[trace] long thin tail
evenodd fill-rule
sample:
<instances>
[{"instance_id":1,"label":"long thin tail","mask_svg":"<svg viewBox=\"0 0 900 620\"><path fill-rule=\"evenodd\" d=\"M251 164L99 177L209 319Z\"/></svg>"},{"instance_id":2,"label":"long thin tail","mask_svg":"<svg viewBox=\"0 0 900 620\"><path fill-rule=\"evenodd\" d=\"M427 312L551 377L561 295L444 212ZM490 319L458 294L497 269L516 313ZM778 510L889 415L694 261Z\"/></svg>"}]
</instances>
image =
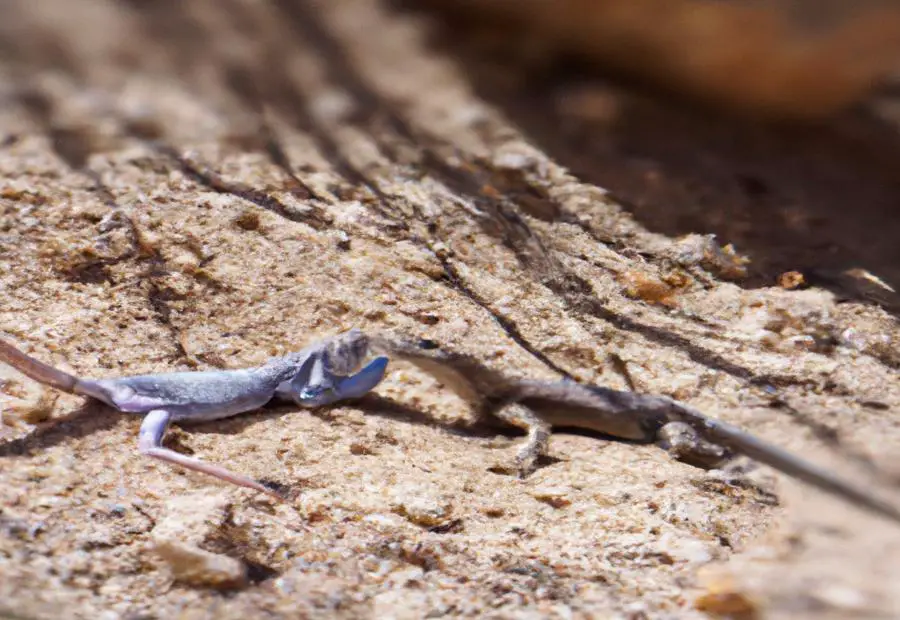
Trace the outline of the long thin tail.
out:
<instances>
[{"instance_id":1,"label":"long thin tail","mask_svg":"<svg viewBox=\"0 0 900 620\"><path fill-rule=\"evenodd\" d=\"M51 387L70 393L78 393L77 386L79 382L78 378L41 362L40 362L0 339L0 361L7 363L30 378Z\"/></svg>"},{"instance_id":2,"label":"long thin tail","mask_svg":"<svg viewBox=\"0 0 900 620\"><path fill-rule=\"evenodd\" d=\"M702 425L703 436L711 441L772 467L786 474L858 505L900 524L900 509L851 483L843 480L820 468L797 457L778 447L761 440L727 423L707 418L698 413L689 412L690 417L695 419L683 421L690 422L696 428L698 424Z\"/></svg>"}]
</instances>

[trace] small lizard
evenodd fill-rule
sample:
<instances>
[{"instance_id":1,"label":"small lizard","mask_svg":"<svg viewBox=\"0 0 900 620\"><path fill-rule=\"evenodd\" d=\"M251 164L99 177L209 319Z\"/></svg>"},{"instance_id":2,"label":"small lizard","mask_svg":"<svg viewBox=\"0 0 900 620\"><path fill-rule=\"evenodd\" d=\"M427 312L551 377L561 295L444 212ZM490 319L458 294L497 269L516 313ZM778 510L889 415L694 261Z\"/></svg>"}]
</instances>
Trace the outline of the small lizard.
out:
<instances>
[{"instance_id":1,"label":"small lizard","mask_svg":"<svg viewBox=\"0 0 900 620\"><path fill-rule=\"evenodd\" d=\"M364 395L381 381L387 369L387 357L378 357L356 373L369 351L367 336L355 329L311 345L301 351L269 360L262 366L244 369L170 373L98 379L81 378L44 364L0 339L0 359L32 379L56 389L96 399L122 412L146 414L139 431L138 448L142 454L282 499L280 495L257 481L219 466L180 454L162 445L163 436L170 422L182 423L199 422L221 419L259 408L274 398L291 401L303 407L317 407Z\"/></svg>"},{"instance_id":2,"label":"small lizard","mask_svg":"<svg viewBox=\"0 0 900 620\"><path fill-rule=\"evenodd\" d=\"M705 468L718 467L737 453L761 462L795 478L894 521L900 524L900 509L809 463L730 424L707 417L698 411L667 397L621 391L569 381L543 381L515 378L490 368L472 356L441 349L428 340L417 343L380 336L370 336L369 342L374 350L414 364L477 406L480 415L493 415L510 424L526 431L527 437L517 455L517 467L521 475L533 471L537 458L546 454L552 427L580 428L631 441L658 444L679 460Z\"/></svg>"}]
</instances>

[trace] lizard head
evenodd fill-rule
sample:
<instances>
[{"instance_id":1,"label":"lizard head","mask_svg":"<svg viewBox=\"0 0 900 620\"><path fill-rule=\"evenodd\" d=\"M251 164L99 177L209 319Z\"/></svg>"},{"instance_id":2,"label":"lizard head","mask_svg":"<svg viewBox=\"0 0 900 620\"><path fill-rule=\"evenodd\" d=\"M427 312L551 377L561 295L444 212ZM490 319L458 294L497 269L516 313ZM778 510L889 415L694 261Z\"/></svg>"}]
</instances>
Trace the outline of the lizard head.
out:
<instances>
[{"instance_id":1,"label":"lizard head","mask_svg":"<svg viewBox=\"0 0 900 620\"><path fill-rule=\"evenodd\" d=\"M349 375L360 367L364 359L368 356L370 345L368 336L359 329L354 328L330 339L325 342L321 355L328 372L336 375L345 376Z\"/></svg>"},{"instance_id":2,"label":"lizard head","mask_svg":"<svg viewBox=\"0 0 900 620\"><path fill-rule=\"evenodd\" d=\"M328 405L343 400L362 397L380 383L384 376L388 363L388 358L383 356L375 359L355 374L344 376L331 374L327 369L321 376L319 380L311 381L314 371L304 384L292 383L292 395L295 402L303 407L315 407Z\"/></svg>"},{"instance_id":3,"label":"lizard head","mask_svg":"<svg viewBox=\"0 0 900 620\"><path fill-rule=\"evenodd\" d=\"M309 349L290 385L291 398L299 405L306 407L324 406L341 400L360 397L372 389L383 379L387 365L387 357L378 357L360 370L360 366L369 354L369 337L359 329L353 329L344 333L325 340L317 347Z\"/></svg>"}]
</instances>

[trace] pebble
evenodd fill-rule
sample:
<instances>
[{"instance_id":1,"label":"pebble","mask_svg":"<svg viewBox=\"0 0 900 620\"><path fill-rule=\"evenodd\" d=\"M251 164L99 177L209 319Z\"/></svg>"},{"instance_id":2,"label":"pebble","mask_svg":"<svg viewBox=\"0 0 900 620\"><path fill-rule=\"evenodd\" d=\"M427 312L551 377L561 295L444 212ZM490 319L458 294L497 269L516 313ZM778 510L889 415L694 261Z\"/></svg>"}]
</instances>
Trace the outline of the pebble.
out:
<instances>
[{"instance_id":1,"label":"pebble","mask_svg":"<svg viewBox=\"0 0 900 620\"><path fill-rule=\"evenodd\" d=\"M450 505L426 494L411 493L395 495L393 505L394 512L407 518L410 522L423 527L434 527L445 523L451 519L452 509Z\"/></svg>"},{"instance_id":2,"label":"pebble","mask_svg":"<svg viewBox=\"0 0 900 620\"><path fill-rule=\"evenodd\" d=\"M201 493L176 497L167 502L165 514L154 529L151 545L153 552L165 562L176 581L195 586L222 589L239 589L248 585L247 565L239 559L205 550L198 546L223 524L229 501L225 495Z\"/></svg>"}]
</instances>

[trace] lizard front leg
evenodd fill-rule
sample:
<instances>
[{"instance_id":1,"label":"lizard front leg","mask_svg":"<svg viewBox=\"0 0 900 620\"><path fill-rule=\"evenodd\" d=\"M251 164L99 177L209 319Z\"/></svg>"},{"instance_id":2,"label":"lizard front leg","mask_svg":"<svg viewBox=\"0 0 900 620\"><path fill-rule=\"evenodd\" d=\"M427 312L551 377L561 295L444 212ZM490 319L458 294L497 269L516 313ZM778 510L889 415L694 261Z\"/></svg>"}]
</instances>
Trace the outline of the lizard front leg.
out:
<instances>
[{"instance_id":1,"label":"lizard front leg","mask_svg":"<svg viewBox=\"0 0 900 620\"><path fill-rule=\"evenodd\" d=\"M163 437L172 417L167 410L158 409L149 412L143 420L139 434L139 451L145 455L188 469L209 475L230 483L264 493L284 502L285 498L257 481L243 475L232 472L222 467L187 456L166 448L162 444Z\"/></svg>"},{"instance_id":2,"label":"lizard front leg","mask_svg":"<svg viewBox=\"0 0 900 620\"><path fill-rule=\"evenodd\" d=\"M527 435L517 452L516 459L516 470L520 477L528 476L535 471L538 459L547 454L551 432L551 425L531 409L516 400L507 400L487 404L483 407L484 413L488 413L511 425L526 431Z\"/></svg>"}]
</instances>

